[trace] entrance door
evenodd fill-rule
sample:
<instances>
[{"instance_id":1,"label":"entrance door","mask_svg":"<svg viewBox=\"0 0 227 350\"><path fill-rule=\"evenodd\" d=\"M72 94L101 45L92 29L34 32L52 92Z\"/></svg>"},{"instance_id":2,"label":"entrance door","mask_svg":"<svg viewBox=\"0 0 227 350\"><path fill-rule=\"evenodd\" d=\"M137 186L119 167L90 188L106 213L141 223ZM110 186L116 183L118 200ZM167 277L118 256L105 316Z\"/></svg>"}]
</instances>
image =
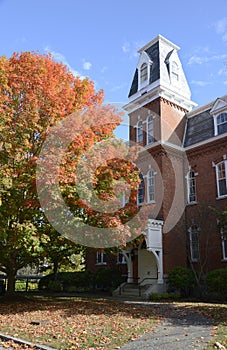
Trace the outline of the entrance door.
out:
<instances>
[{"instance_id":1,"label":"entrance door","mask_svg":"<svg viewBox=\"0 0 227 350\"><path fill-rule=\"evenodd\" d=\"M152 252L147 251L147 249L139 249L138 252L138 271L139 283L146 284L152 283L152 280L148 280L150 279L148 278L157 279L157 266L155 257Z\"/></svg>"}]
</instances>

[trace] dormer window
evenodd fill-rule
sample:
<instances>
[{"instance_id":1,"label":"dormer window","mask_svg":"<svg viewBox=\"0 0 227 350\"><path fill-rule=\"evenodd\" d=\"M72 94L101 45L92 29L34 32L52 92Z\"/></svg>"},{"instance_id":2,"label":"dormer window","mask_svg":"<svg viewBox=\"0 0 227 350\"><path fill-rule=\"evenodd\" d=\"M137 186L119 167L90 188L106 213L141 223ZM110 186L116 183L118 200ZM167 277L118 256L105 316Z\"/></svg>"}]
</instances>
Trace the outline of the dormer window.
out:
<instances>
[{"instance_id":1,"label":"dormer window","mask_svg":"<svg viewBox=\"0 0 227 350\"><path fill-rule=\"evenodd\" d=\"M142 85L145 81L146 83L148 79L148 65L145 63L144 62L141 66L140 71L140 82Z\"/></svg>"},{"instance_id":2,"label":"dormer window","mask_svg":"<svg viewBox=\"0 0 227 350\"><path fill-rule=\"evenodd\" d=\"M176 61L172 62L171 69L172 67L172 77L173 81L178 81L179 79L178 66L176 62L174 62Z\"/></svg>"},{"instance_id":3,"label":"dormer window","mask_svg":"<svg viewBox=\"0 0 227 350\"><path fill-rule=\"evenodd\" d=\"M218 115L216 120L217 126L217 133L218 135L227 132L227 113L222 113Z\"/></svg>"}]
</instances>

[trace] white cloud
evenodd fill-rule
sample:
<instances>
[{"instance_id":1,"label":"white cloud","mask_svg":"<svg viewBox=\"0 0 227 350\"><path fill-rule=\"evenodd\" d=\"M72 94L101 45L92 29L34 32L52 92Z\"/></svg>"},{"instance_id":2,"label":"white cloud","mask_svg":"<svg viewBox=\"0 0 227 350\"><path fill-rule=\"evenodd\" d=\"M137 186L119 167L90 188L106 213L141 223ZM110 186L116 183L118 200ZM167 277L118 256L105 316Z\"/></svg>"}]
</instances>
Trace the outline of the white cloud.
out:
<instances>
[{"instance_id":1,"label":"white cloud","mask_svg":"<svg viewBox=\"0 0 227 350\"><path fill-rule=\"evenodd\" d=\"M201 81L197 81L193 80L192 82L191 80L191 84L192 84L202 87L206 86L211 84L211 82Z\"/></svg>"},{"instance_id":2,"label":"white cloud","mask_svg":"<svg viewBox=\"0 0 227 350\"><path fill-rule=\"evenodd\" d=\"M217 33L220 34L222 34L227 31L227 17L225 17L221 19L214 23L215 28Z\"/></svg>"},{"instance_id":3,"label":"white cloud","mask_svg":"<svg viewBox=\"0 0 227 350\"><path fill-rule=\"evenodd\" d=\"M114 92L115 91L120 90L126 86L126 83L121 83L123 84L117 85L112 87L110 91Z\"/></svg>"},{"instance_id":4,"label":"white cloud","mask_svg":"<svg viewBox=\"0 0 227 350\"><path fill-rule=\"evenodd\" d=\"M83 69L86 70L90 70L92 65L90 62L86 61L84 61L83 64Z\"/></svg>"},{"instance_id":5,"label":"white cloud","mask_svg":"<svg viewBox=\"0 0 227 350\"><path fill-rule=\"evenodd\" d=\"M108 69L105 65L103 68L102 66L101 73L103 73Z\"/></svg>"},{"instance_id":6,"label":"white cloud","mask_svg":"<svg viewBox=\"0 0 227 350\"><path fill-rule=\"evenodd\" d=\"M227 67L223 67L225 68L221 68L218 72L218 75L221 76L227 76Z\"/></svg>"},{"instance_id":7,"label":"white cloud","mask_svg":"<svg viewBox=\"0 0 227 350\"><path fill-rule=\"evenodd\" d=\"M129 42L125 42L122 46L122 50L124 53L128 53L130 50L130 43Z\"/></svg>"},{"instance_id":8,"label":"white cloud","mask_svg":"<svg viewBox=\"0 0 227 350\"><path fill-rule=\"evenodd\" d=\"M188 59L188 64L199 64L199 65L213 61L223 60L227 58L227 54L222 54L220 55L202 56L195 55L191 56L189 60Z\"/></svg>"},{"instance_id":9,"label":"white cloud","mask_svg":"<svg viewBox=\"0 0 227 350\"><path fill-rule=\"evenodd\" d=\"M131 43L127 41L125 41L121 48L124 53L129 55L130 58L138 57L138 51L143 45L144 47L144 42L140 41L142 42L135 41Z\"/></svg>"},{"instance_id":10,"label":"white cloud","mask_svg":"<svg viewBox=\"0 0 227 350\"><path fill-rule=\"evenodd\" d=\"M217 34L220 34L222 36L222 40L225 42L227 42L227 17L225 17L221 19L214 23L214 26Z\"/></svg>"},{"instance_id":11,"label":"white cloud","mask_svg":"<svg viewBox=\"0 0 227 350\"><path fill-rule=\"evenodd\" d=\"M71 67L66 58L62 53L56 52L52 50L51 50L49 46L46 46L44 49L44 50L46 53L50 53L54 58L55 60L64 64L71 72L75 77L80 77L82 79L86 78L83 76L77 71Z\"/></svg>"}]
</instances>

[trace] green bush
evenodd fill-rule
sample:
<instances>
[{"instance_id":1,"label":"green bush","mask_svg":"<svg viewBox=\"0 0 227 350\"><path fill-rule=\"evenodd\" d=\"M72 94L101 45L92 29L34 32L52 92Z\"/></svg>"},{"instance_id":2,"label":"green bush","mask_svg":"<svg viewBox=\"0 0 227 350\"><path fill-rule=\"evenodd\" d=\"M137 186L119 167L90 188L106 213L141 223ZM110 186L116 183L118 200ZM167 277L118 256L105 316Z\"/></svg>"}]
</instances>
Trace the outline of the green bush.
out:
<instances>
[{"instance_id":1,"label":"green bush","mask_svg":"<svg viewBox=\"0 0 227 350\"><path fill-rule=\"evenodd\" d=\"M63 286L61 282L57 280L50 280L48 284L48 290L52 292L59 292L63 291Z\"/></svg>"},{"instance_id":2,"label":"green bush","mask_svg":"<svg viewBox=\"0 0 227 350\"><path fill-rule=\"evenodd\" d=\"M149 296L149 300L153 301L168 300L175 300L180 299L181 295L179 292L172 292L170 293L163 293L157 294L159 293L153 293Z\"/></svg>"},{"instance_id":3,"label":"green bush","mask_svg":"<svg viewBox=\"0 0 227 350\"><path fill-rule=\"evenodd\" d=\"M95 277L95 288L98 289L105 290L109 290L114 289L123 282L121 273L117 270L106 268L101 268L96 272Z\"/></svg>"},{"instance_id":4,"label":"green bush","mask_svg":"<svg viewBox=\"0 0 227 350\"><path fill-rule=\"evenodd\" d=\"M60 283L62 287L62 291L68 292L77 291L88 291L92 289L93 287L94 279L94 274L88 271L80 271L78 272L59 272L56 277L54 274L47 275L41 278L39 282L39 290L53 291L52 286L49 282L58 282Z\"/></svg>"},{"instance_id":5,"label":"green bush","mask_svg":"<svg viewBox=\"0 0 227 350\"><path fill-rule=\"evenodd\" d=\"M214 293L227 296L227 268L221 268L223 269L218 269L211 271L207 274L206 281L207 286L208 288L208 292L210 293Z\"/></svg>"},{"instance_id":6,"label":"green bush","mask_svg":"<svg viewBox=\"0 0 227 350\"><path fill-rule=\"evenodd\" d=\"M168 276L169 282L169 286L174 289L180 292L182 296L188 296L190 293L190 289L195 286L195 281L193 273L189 268L181 267L182 266L177 266L169 272Z\"/></svg>"}]
</instances>

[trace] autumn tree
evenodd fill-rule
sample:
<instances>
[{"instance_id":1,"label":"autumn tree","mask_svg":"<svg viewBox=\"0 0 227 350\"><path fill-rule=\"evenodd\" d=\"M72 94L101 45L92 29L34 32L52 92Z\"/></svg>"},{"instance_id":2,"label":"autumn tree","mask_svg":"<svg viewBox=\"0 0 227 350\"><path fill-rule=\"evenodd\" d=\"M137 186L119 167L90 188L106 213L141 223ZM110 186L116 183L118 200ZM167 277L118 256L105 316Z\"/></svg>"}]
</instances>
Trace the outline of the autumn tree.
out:
<instances>
[{"instance_id":1,"label":"autumn tree","mask_svg":"<svg viewBox=\"0 0 227 350\"><path fill-rule=\"evenodd\" d=\"M114 109L106 107L102 109L103 91L95 92L93 82L74 76L63 64L55 62L51 55L44 55L37 53L24 52L19 54L15 53L10 58L0 57L0 166L0 270L6 273L8 277L8 292L13 293L15 285L15 277L18 270L38 258L43 252L43 242L48 241L48 238L39 225L40 219L44 214L41 208L36 189L36 163L44 143L53 127L67 118L71 113L81 111L92 106L100 106L100 114L93 117L102 118L102 125L98 122L93 124L92 128L87 129L79 134L75 135L76 139L70 144L69 150L63 162L60 180L64 195L68 200L68 204L74 207L74 212L90 214L75 194L75 190L72 184L72 175L76 165L75 160L88 148L113 135L113 131L122 119ZM76 119L70 128L73 129L77 123ZM78 115L78 127L81 122Z\"/></svg>"}]
</instances>

